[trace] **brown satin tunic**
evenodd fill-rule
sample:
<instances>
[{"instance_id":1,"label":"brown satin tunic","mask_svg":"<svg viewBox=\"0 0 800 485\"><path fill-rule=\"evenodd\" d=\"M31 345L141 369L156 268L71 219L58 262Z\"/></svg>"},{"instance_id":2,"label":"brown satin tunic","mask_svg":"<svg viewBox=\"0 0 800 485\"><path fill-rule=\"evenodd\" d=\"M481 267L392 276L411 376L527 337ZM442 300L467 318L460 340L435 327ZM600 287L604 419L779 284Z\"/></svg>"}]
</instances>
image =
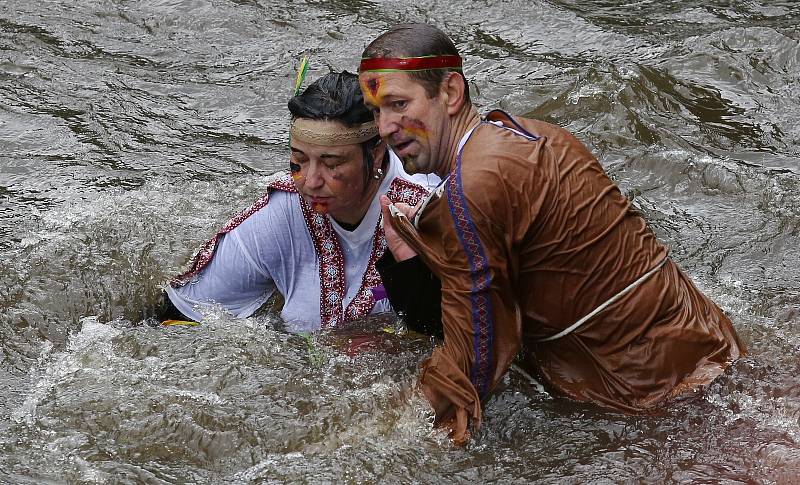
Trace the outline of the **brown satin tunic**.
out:
<instances>
[{"instance_id":1,"label":"brown satin tunic","mask_svg":"<svg viewBox=\"0 0 800 485\"><path fill-rule=\"evenodd\" d=\"M668 253L589 151L568 131L540 121L514 118L495 110L486 119L501 122L506 128L483 122L470 136L440 198L433 198L421 213L416 230L407 218L392 218L401 235L417 250L442 283L442 317L445 340L421 366L421 388L436 412L436 423L449 421L455 437L464 436L470 419L479 427L482 401L501 378L521 349L525 365L566 396L627 412L647 411L666 399L710 382L745 351L729 319L709 300L671 260L640 285L568 335L550 342L536 342L572 325L663 261Z\"/></svg>"}]
</instances>

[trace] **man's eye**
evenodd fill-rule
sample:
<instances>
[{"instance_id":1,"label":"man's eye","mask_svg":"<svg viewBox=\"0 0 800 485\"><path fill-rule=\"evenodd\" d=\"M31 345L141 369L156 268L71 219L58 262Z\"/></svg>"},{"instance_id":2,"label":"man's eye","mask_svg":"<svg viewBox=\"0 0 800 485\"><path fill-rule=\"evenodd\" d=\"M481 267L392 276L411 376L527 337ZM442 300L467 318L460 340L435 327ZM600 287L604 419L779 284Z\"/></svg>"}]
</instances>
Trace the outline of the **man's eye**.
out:
<instances>
[{"instance_id":1,"label":"man's eye","mask_svg":"<svg viewBox=\"0 0 800 485\"><path fill-rule=\"evenodd\" d=\"M397 100L392 103L394 108L397 109L401 110L406 108L408 103L406 100Z\"/></svg>"}]
</instances>

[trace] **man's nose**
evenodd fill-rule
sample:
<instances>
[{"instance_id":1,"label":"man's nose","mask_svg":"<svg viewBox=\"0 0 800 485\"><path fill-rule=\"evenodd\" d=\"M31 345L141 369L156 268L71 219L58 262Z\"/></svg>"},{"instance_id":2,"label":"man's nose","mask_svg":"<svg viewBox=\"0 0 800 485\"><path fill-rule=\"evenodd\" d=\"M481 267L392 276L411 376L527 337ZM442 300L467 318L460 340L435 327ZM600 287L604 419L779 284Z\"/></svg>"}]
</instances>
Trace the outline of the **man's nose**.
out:
<instances>
[{"instance_id":1,"label":"man's nose","mask_svg":"<svg viewBox=\"0 0 800 485\"><path fill-rule=\"evenodd\" d=\"M390 137L398 131L399 125L395 116L387 110L382 110L376 120L378 128L379 134L381 138L386 139Z\"/></svg>"},{"instance_id":2,"label":"man's nose","mask_svg":"<svg viewBox=\"0 0 800 485\"><path fill-rule=\"evenodd\" d=\"M323 174L322 173L320 164L313 162L309 162L306 170L305 179L305 183L306 187L314 189L319 188L324 184Z\"/></svg>"}]
</instances>

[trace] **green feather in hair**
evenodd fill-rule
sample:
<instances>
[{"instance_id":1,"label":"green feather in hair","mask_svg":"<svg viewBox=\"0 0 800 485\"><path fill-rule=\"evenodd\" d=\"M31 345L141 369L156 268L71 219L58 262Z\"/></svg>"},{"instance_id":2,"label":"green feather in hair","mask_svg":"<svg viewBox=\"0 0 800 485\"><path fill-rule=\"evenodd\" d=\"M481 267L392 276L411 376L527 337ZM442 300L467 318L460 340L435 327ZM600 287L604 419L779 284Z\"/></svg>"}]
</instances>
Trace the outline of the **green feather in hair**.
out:
<instances>
[{"instance_id":1,"label":"green feather in hair","mask_svg":"<svg viewBox=\"0 0 800 485\"><path fill-rule=\"evenodd\" d=\"M295 82L294 89L294 96L298 96L300 94L300 90L307 73L309 63L308 60L308 56L304 56L299 67Z\"/></svg>"},{"instance_id":2,"label":"green feather in hair","mask_svg":"<svg viewBox=\"0 0 800 485\"><path fill-rule=\"evenodd\" d=\"M295 81L294 88L294 92L293 96L299 96L302 85L307 73L309 63L308 56L304 56L301 61L297 74ZM293 174L297 172L296 168L299 168L292 162L290 162L290 169ZM289 146L291 146L291 132L289 138Z\"/></svg>"}]
</instances>

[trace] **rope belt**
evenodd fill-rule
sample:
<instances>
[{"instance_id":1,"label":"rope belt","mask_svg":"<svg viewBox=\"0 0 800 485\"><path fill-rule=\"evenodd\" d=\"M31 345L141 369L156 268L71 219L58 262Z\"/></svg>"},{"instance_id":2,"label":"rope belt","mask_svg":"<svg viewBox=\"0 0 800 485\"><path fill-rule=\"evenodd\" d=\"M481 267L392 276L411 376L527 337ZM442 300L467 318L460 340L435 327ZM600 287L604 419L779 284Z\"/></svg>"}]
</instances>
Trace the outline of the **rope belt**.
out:
<instances>
[{"instance_id":1,"label":"rope belt","mask_svg":"<svg viewBox=\"0 0 800 485\"><path fill-rule=\"evenodd\" d=\"M600 305L591 312L570 326L558 333L549 337L536 340L536 342L543 342L552 341L564 337L578 328L590 319L643 283L665 265L668 257L666 257L654 267L631 284L622 290Z\"/></svg>"}]
</instances>

